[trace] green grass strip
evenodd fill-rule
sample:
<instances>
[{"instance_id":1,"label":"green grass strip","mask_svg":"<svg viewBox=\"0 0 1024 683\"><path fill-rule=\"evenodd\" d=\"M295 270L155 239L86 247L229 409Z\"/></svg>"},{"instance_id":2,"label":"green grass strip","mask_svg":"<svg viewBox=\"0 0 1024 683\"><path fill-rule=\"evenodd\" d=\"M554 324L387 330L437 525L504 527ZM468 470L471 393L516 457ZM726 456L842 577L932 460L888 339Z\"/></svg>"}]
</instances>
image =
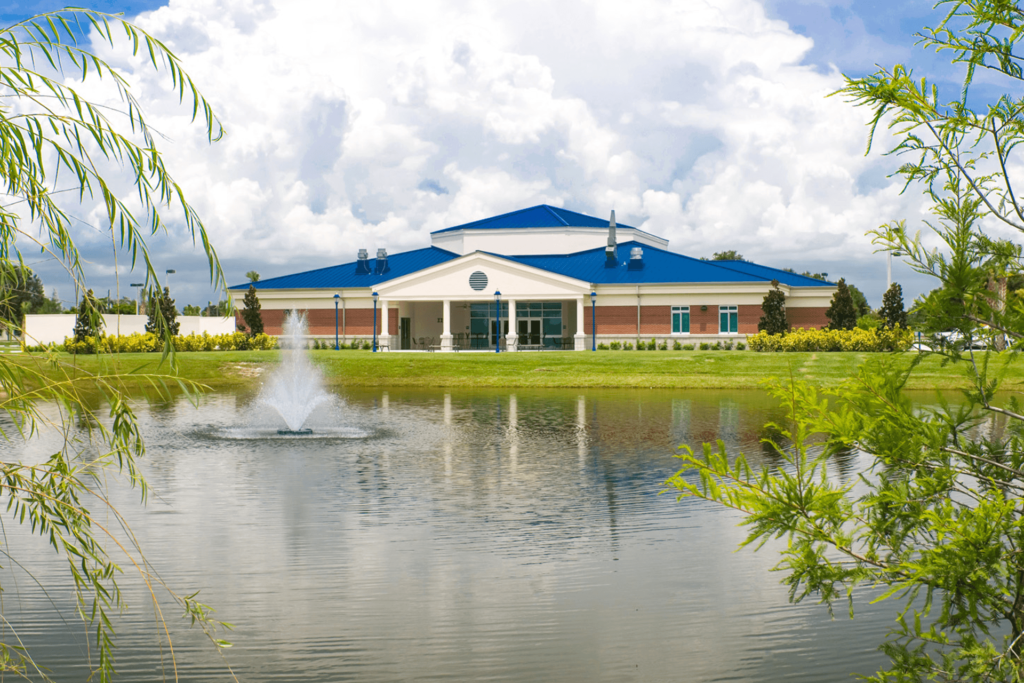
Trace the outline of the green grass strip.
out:
<instances>
[{"instance_id":1,"label":"green grass strip","mask_svg":"<svg viewBox=\"0 0 1024 683\"><path fill-rule=\"evenodd\" d=\"M373 353L362 351L310 351L313 362L321 368L328 384L339 386L605 388L759 389L762 379L796 377L820 385L830 385L853 376L857 367L873 354L863 353L762 353L731 351L644 351L505 353ZM217 388L259 384L279 361L280 351L179 352L179 376ZM83 372L153 372L159 369L159 354L141 354L63 356ZM908 382L907 389L965 389L963 368L952 365L942 366L939 357L927 357ZM1003 389L1012 390L1024 387L1024 364L1011 362L1016 354L1003 354L993 359L991 368L1004 374ZM24 354L16 362L45 364L42 355ZM912 352L899 355L908 363L917 354Z\"/></svg>"}]
</instances>

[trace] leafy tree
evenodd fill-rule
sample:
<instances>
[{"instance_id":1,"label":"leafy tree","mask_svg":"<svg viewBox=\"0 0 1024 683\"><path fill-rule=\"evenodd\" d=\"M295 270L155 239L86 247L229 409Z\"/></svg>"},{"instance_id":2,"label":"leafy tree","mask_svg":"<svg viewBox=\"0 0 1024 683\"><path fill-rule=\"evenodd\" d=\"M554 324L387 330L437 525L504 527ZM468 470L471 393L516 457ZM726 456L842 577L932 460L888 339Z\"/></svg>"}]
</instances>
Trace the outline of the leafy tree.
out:
<instances>
[{"instance_id":1,"label":"leafy tree","mask_svg":"<svg viewBox=\"0 0 1024 683\"><path fill-rule=\"evenodd\" d=\"M251 283L255 283L259 281L260 277L259 273L255 270L251 270L246 273L246 277Z\"/></svg>"},{"instance_id":2,"label":"leafy tree","mask_svg":"<svg viewBox=\"0 0 1024 683\"><path fill-rule=\"evenodd\" d=\"M886 251L901 252L914 271L934 277L939 285L915 303L914 312L950 372L961 371L969 386L962 404L921 408L902 391L918 364L894 356L866 362L856 379L825 390L798 381L772 390L786 403L788 416L774 445L782 466L756 471L743 459L706 445L701 455L683 452L684 468L670 483L684 495L711 499L747 514L748 544L786 535L787 543L780 564L793 601L816 595L831 609L836 601L851 601L859 586L884 586L883 598L901 600L901 615L881 646L891 663L869 681L1023 681L1024 669L1024 406L1016 396L999 394L1000 375L974 347L976 339L1004 334L1018 350L1024 336L1024 301L1000 295L991 283L1021 270L1019 244L990 240L978 227L982 219L1024 233L1024 210L1008 169L1017 166L1024 133L1024 98L1019 95L1024 77L1018 45L1024 34L1024 15L1015 2L968 1L952 3L942 23L919 34L920 44L949 54L965 75L961 88L949 100L940 100L939 89L900 66L848 80L840 93L872 112L868 148L879 124L888 126L896 142L890 152L906 159L897 172L931 198L933 218L925 223L942 244L935 250L898 220L873 231L875 243ZM854 485L829 476L832 455L855 448L871 459L871 474ZM986 72L986 92L975 92L971 85L977 72ZM1008 94L986 100L986 95L1001 78Z\"/></svg>"},{"instance_id":3,"label":"leafy tree","mask_svg":"<svg viewBox=\"0 0 1024 683\"><path fill-rule=\"evenodd\" d=\"M57 294L56 290L54 290L51 297L44 300L41 306L33 313L42 314L59 314L63 312L63 306Z\"/></svg>"},{"instance_id":4,"label":"leafy tree","mask_svg":"<svg viewBox=\"0 0 1024 683\"><path fill-rule=\"evenodd\" d=\"M10 330L15 331L22 329L25 314L34 313L44 306L46 299L43 284L39 277L27 267L20 264L16 264L5 267L0 264L0 317L4 322L1 326Z\"/></svg>"},{"instance_id":5,"label":"leafy tree","mask_svg":"<svg viewBox=\"0 0 1024 683\"><path fill-rule=\"evenodd\" d=\"M96 331L96 301L85 285L83 265L72 230L75 201L100 207L114 248L134 265L141 265L149 282L157 279L146 237L165 228L165 216L172 207L181 212L180 229L204 248L215 285L225 286L221 269L202 222L166 168L156 139L121 70L114 68L76 42L83 29L116 50L115 41L125 37L134 54L168 76L174 91L204 126L211 142L221 136L220 124L176 56L142 30L119 17L86 10L69 10L41 15L0 30L0 84L5 102L0 108L0 191L6 196L0 208L0 274L14 272L22 263L17 241L30 242L63 265L78 289L84 291L75 336ZM79 372L55 353L46 364L0 356L0 407L18 429L5 431L9 439L54 425L54 414L62 417L64 442L45 458L0 460L0 496L5 523L29 522L25 528L49 542L64 560L74 592L77 612L91 635L90 679L108 683L114 674L112 615L126 607L120 588L124 567L138 567L138 578L152 591L161 586L124 520L103 489L108 468L120 473L145 496L147 487L137 465L146 450L128 393L145 387L161 389L169 381L193 393L198 385L163 373ZM0 642L0 668L16 677L46 678L31 651ZM215 641L217 624L211 617L209 608L164 586L187 618ZM134 185L125 197L117 192L120 183L102 173L118 164ZM173 347L165 342L165 356L174 368ZM118 545L116 558L106 550L107 540ZM0 324L15 325L8 308ZM91 397L104 396L102 415Z\"/></svg>"},{"instance_id":6,"label":"leafy tree","mask_svg":"<svg viewBox=\"0 0 1024 683\"><path fill-rule=\"evenodd\" d=\"M855 308L856 308L858 317L861 317L867 315L871 312L871 308L865 296L861 290L852 284L847 284L847 287L853 300Z\"/></svg>"},{"instance_id":7,"label":"leafy tree","mask_svg":"<svg viewBox=\"0 0 1024 683\"><path fill-rule=\"evenodd\" d=\"M201 310L199 306L193 305L186 305L183 309L182 314L185 316L197 316L201 315Z\"/></svg>"},{"instance_id":8,"label":"leafy tree","mask_svg":"<svg viewBox=\"0 0 1024 683\"><path fill-rule=\"evenodd\" d=\"M260 312L261 306L257 294L255 286L251 284L243 300L243 304L242 317L250 335L254 337L259 334L263 333L264 327L262 317Z\"/></svg>"},{"instance_id":9,"label":"leafy tree","mask_svg":"<svg viewBox=\"0 0 1024 683\"><path fill-rule=\"evenodd\" d=\"M828 327L835 330L852 330L856 325L858 317L857 310L850 292L845 280L841 278L837 284L837 290L832 299L831 304L825 315L830 321Z\"/></svg>"},{"instance_id":10,"label":"leafy tree","mask_svg":"<svg viewBox=\"0 0 1024 683\"><path fill-rule=\"evenodd\" d=\"M871 312L867 314L860 316L857 321L857 328L865 330L874 329L882 327L883 322L881 317L876 312Z\"/></svg>"},{"instance_id":11,"label":"leafy tree","mask_svg":"<svg viewBox=\"0 0 1024 683\"><path fill-rule=\"evenodd\" d=\"M170 296L168 287L164 287L162 294L158 296L154 293L150 295L147 310L148 319L145 328L146 332L160 334L166 329L172 337L179 333L180 323L176 321L178 313L174 301Z\"/></svg>"},{"instance_id":12,"label":"leafy tree","mask_svg":"<svg viewBox=\"0 0 1024 683\"><path fill-rule=\"evenodd\" d=\"M712 260L717 261L721 261L736 260L740 261L744 260L742 255L735 250L728 250L714 253Z\"/></svg>"},{"instance_id":13,"label":"leafy tree","mask_svg":"<svg viewBox=\"0 0 1024 683\"><path fill-rule=\"evenodd\" d=\"M104 313L126 315L131 315L135 313L136 309L136 303L134 299L130 297L123 297L119 300L115 300L109 297L105 297L97 300L100 310Z\"/></svg>"},{"instance_id":14,"label":"leafy tree","mask_svg":"<svg viewBox=\"0 0 1024 683\"><path fill-rule=\"evenodd\" d=\"M758 331L764 331L770 334L783 334L789 330L789 326L786 315L785 296L780 287L779 280L771 280L772 289L764 296L762 307L763 315L758 322Z\"/></svg>"},{"instance_id":15,"label":"leafy tree","mask_svg":"<svg viewBox=\"0 0 1024 683\"><path fill-rule=\"evenodd\" d=\"M883 321L883 327L887 329L894 329L897 325L902 328L907 328L907 314L904 308L901 286L897 283L892 283L887 291L883 294L882 304L879 313Z\"/></svg>"},{"instance_id":16,"label":"leafy tree","mask_svg":"<svg viewBox=\"0 0 1024 683\"><path fill-rule=\"evenodd\" d=\"M99 337L104 324L95 296L90 288L83 296L78 306L77 315L73 333L75 341L81 341L86 337Z\"/></svg>"}]
</instances>

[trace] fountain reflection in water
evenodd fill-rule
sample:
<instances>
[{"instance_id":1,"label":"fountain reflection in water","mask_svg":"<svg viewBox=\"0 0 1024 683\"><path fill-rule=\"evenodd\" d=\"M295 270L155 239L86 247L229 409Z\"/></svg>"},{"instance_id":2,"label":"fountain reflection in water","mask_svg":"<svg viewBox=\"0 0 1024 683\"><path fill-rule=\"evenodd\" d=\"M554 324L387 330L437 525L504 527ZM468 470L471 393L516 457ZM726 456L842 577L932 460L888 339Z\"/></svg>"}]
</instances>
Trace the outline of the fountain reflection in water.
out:
<instances>
[{"instance_id":1,"label":"fountain reflection in water","mask_svg":"<svg viewBox=\"0 0 1024 683\"><path fill-rule=\"evenodd\" d=\"M304 429L305 421L317 407L331 400L329 394L325 391L321 374L311 363L306 352L307 321L305 315L293 310L286 314L279 342L282 350L282 361L264 386L257 402L275 409L285 421L288 430L280 430L283 434L292 433L298 434L311 433L310 429Z\"/></svg>"}]
</instances>

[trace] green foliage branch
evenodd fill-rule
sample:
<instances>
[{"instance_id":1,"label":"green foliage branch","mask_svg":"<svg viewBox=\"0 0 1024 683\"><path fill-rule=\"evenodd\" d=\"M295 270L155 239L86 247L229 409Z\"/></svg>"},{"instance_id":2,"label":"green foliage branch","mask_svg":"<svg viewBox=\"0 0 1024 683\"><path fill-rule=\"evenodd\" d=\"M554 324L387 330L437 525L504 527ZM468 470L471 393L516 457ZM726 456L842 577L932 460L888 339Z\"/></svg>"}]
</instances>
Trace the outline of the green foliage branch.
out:
<instances>
[{"instance_id":1,"label":"green foliage branch","mask_svg":"<svg viewBox=\"0 0 1024 683\"><path fill-rule=\"evenodd\" d=\"M712 500L743 513L748 532L744 545L761 547L771 539L785 539L778 566L794 602L813 596L830 608L844 600L852 615L854 590L881 589L877 600L899 600L899 619L880 647L891 662L867 681L1024 681L1024 405L1015 394L999 394L1001 377L989 368L989 351L978 352L978 343L1021 350L1024 333L1023 303L1005 295L1008 280L1021 270L1020 241L992 238L984 229L995 224L1024 233L1024 214L1010 168L1020 163L1016 150L1024 138L1024 72L1018 44L1024 33L1024 14L1015 1L968 0L938 3L946 12L940 23L919 33L921 45L949 55L965 72L957 98L943 102L936 87L899 64L862 78L849 78L838 94L871 111L868 151L880 125L896 140L887 153L904 159L897 171L908 187L920 187L931 201L933 218L924 222L940 244L926 247L920 232L911 235L904 221L894 221L870 233L881 251L901 252L912 269L935 278L939 286L915 303L914 317L949 370L963 372L971 387L955 405L938 396L936 407L923 408L903 391L918 365L884 357L867 360L857 379L826 390L795 381L771 389L786 405L788 417L770 442L777 462L757 464L707 444L699 455L683 448L683 469L668 482L681 495ZM866 455L872 466L855 481L837 478L832 459L851 450ZM969 97L978 70L987 71L989 84L1004 78L1007 94L975 107L980 96Z\"/></svg>"},{"instance_id":2,"label":"green foliage branch","mask_svg":"<svg viewBox=\"0 0 1024 683\"><path fill-rule=\"evenodd\" d=\"M893 664L867 681L1022 681L1021 639L1024 634L1024 518L1024 457L1021 407L1014 399L1007 410L995 409L994 438L978 440L970 437L990 416L975 411L971 403L923 410L902 391L911 370L889 358L867 361L856 378L833 390L821 390L801 382L773 386L770 391L786 406L788 421L770 425L778 436L768 441L778 461L777 466L755 468L744 455L730 456L720 440L716 449L705 443L702 455L682 446L683 469L667 482L681 495L714 501L743 513L749 531L741 546L761 547L772 538L786 538L778 565L795 603L814 595L832 612L835 603L844 601L852 617L854 588L882 586L878 600L902 600L897 623L881 647ZM834 457L855 448L869 455L875 464L867 475L843 482L830 467ZM867 492L855 494L855 482Z\"/></svg>"},{"instance_id":3,"label":"green foliage branch","mask_svg":"<svg viewBox=\"0 0 1024 683\"><path fill-rule=\"evenodd\" d=\"M11 285L24 265L20 250L27 245L60 262L83 295L75 334L98 331L99 306L86 286L82 261L75 242L69 204L102 204L115 258L118 252L143 271L147 287L159 286L145 238L165 229L164 212L175 208L189 237L202 245L215 287L225 287L220 264L200 219L165 166L155 137L124 75L78 44L77 36L88 33L114 47L116 36L127 40L132 52L168 76L182 103L191 107L193 120L201 121L211 142L224 132L210 107L176 57L161 42L120 17L87 10L67 10L43 14L0 30L0 290ZM64 444L43 463L0 461L0 507L8 520L26 525L49 542L66 561L80 616L93 630L92 678L105 683L114 678L114 633L110 615L126 607L120 589L124 566L130 566L152 594L154 613L171 657L168 678L178 678L172 639L155 591L165 589L192 624L202 629L218 648L230 645L216 636L221 624L193 594L181 594L163 585L125 521L106 496L104 483L120 475L146 498L148 489L137 465L146 450L129 395L134 392L167 396L173 386L193 396L201 386L163 374L141 371L125 374L87 374L54 352L34 361L18 363L0 356L0 410L11 418L0 429L0 436L11 439L29 437L46 428L61 430ZM0 671L49 681L44 666L34 660L10 622L4 619L0 640ZM84 81L103 83L120 97L120 107L94 104L77 89ZM114 190L103 172L113 164L133 179L133 194L124 198ZM164 357L176 368L169 328L164 324ZM1 312L0 326L15 326L11 311ZM101 413L92 407L98 394L109 408ZM57 407L55 420L48 406Z\"/></svg>"}]
</instances>

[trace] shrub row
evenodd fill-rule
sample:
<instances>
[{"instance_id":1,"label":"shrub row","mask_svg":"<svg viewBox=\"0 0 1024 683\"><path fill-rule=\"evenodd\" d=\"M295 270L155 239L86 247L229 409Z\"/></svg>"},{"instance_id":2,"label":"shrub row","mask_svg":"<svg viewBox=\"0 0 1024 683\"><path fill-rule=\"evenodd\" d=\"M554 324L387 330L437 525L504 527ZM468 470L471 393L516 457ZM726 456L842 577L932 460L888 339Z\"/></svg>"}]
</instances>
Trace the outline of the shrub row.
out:
<instances>
[{"instance_id":1,"label":"shrub row","mask_svg":"<svg viewBox=\"0 0 1024 683\"><path fill-rule=\"evenodd\" d=\"M660 350L664 351L669 350L668 339L658 343L656 339L651 339L648 343L638 339L634 348L634 343L614 341L609 344L603 343L597 345L598 350L631 350L646 351ZM713 343L700 343L700 350L732 350L734 345L732 340ZM678 340L674 340L672 344L672 350L695 350L695 344L683 344ZM744 350L746 345L742 342L738 342L735 346L737 350Z\"/></svg>"},{"instance_id":2,"label":"shrub row","mask_svg":"<svg viewBox=\"0 0 1024 683\"><path fill-rule=\"evenodd\" d=\"M339 350L371 350L372 346L371 342L366 340L354 340L350 345L340 341L339 346ZM333 341L329 340L324 340L314 339L311 343L311 348L315 350L334 350L335 346Z\"/></svg>"},{"instance_id":3,"label":"shrub row","mask_svg":"<svg viewBox=\"0 0 1024 683\"><path fill-rule=\"evenodd\" d=\"M65 338L62 350L75 354L157 352L163 351L163 339L152 333L140 334L134 333L130 335L102 335L98 337L86 336L82 341L76 341L72 338ZM174 349L180 352L210 351L219 350L268 350L277 348L277 338L262 333L252 338L242 332L214 335L205 332L201 335L174 336Z\"/></svg>"},{"instance_id":4,"label":"shrub row","mask_svg":"<svg viewBox=\"0 0 1024 683\"><path fill-rule=\"evenodd\" d=\"M751 350L764 352L845 351L874 352L897 351L907 351L913 343L913 332L908 329L897 328L891 330L873 329L834 330L796 329L784 334L769 334L761 332L748 338Z\"/></svg>"}]
</instances>

